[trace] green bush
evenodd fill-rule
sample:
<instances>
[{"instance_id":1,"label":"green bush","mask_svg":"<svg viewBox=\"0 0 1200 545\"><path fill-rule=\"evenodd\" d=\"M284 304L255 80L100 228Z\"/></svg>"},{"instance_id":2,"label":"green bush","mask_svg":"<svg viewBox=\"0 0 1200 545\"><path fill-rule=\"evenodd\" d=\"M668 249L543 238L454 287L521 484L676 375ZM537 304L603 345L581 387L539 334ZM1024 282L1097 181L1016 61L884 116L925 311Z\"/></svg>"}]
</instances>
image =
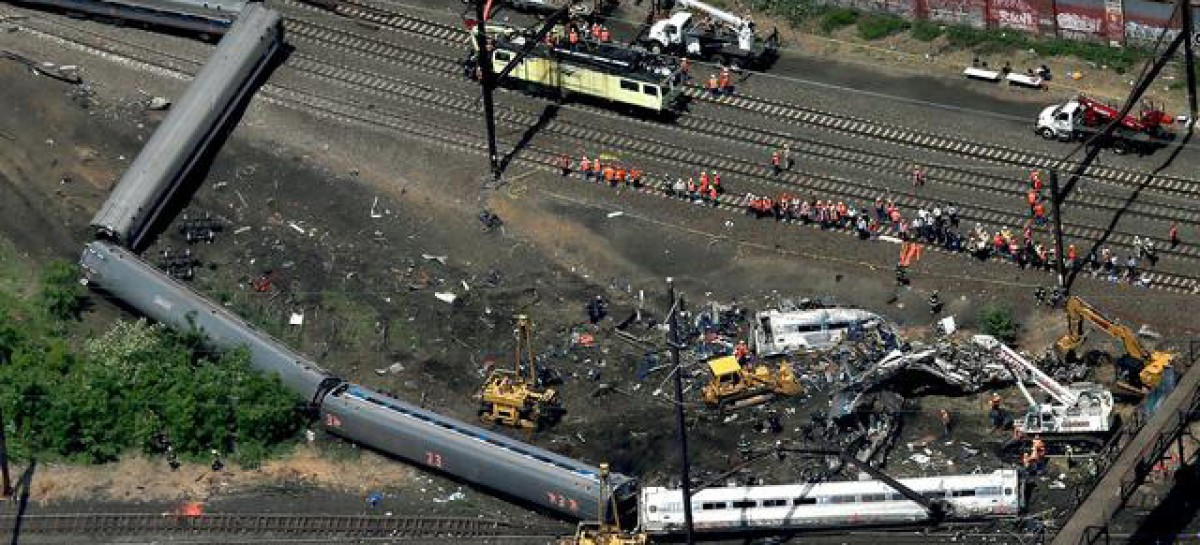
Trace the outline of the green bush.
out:
<instances>
[{"instance_id":1,"label":"green bush","mask_svg":"<svg viewBox=\"0 0 1200 545\"><path fill-rule=\"evenodd\" d=\"M43 273L39 297L41 305L51 317L59 320L76 319L82 309L86 292L83 286L79 283L80 273L78 267L71 263L59 260L49 264Z\"/></svg>"},{"instance_id":2,"label":"green bush","mask_svg":"<svg viewBox=\"0 0 1200 545\"><path fill-rule=\"evenodd\" d=\"M979 314L980 327L984 333L1010 343L1016 339L1019 325L1015 320L1011 308L1003 303L987 303L981 307Z\"/></svg>"},{"instance_id":3,"label":"green bush","mask_svg":"<svg viewBox=\"0 0 1200 545\"><path fill-rule=\"evenodd\" d=\"M942 35L943 29L940 25L927 21L919 20L913 23L910 34L914 39L925 42L930 42Z\"/></svg>"},{"instance_id":4,"label":"green bush","mask_svg":"<svg viewBox=\"0 0 1200 545\"><path fill-rule=\"evenodd\" d=\"M875 40L884 38L888 36L902 32L910 27L910 23L902 18L893 15L879 14L869 14L857 19L857 30L860 37L867 40Z\"/></svg>"},{"instance_id":5,"label":"green bush","mask_svg":"<svg viewBox=\"0 0 1200 545\"><path fill-rule=\"evenodd\" d=\"M858 19L859 15L857 11L847 8L833 8L826 12L821 19L820 27L823 32L830 33L838 29L855 24Z\"/></svg>"}]
</instances>

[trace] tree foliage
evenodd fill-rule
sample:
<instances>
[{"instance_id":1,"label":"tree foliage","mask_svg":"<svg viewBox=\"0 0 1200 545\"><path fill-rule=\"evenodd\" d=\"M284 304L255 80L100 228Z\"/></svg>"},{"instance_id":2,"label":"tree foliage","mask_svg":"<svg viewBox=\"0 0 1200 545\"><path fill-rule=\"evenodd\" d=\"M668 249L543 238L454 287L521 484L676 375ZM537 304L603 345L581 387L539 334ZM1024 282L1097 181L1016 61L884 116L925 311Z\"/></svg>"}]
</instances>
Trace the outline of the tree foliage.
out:
<instances>
[{"instance_id":1,"label":"tree foliage","mask_svg":"<svg viewBox=\"0 0 1200 545\"><path fill-rule=\"evenodd\" d=\"M85 341L81 350L74 350L58 333L60 324L29 321L20 328L0 326L0 400L7 422L10 450L18 457L36 456L96 463L110 461L131 450L161 452L168 444L179 456L201 458L214 449L250 466L296 435L303 421L296 409L296 400L275 377L265 378L250 368L248 352L212 353L199 348L193 336L179 335L143 321L117 323L105 334ZM0 308L0 317L13 310Z\"/></svg>"},{"instance_id":2,"label":"tree foliage","mask_svg":"<svg viewBox=\"0 0 1200 545\"><path fill-rule=\"evenodd\" d=\"M1004 304L992 302L982 306L979 314L980 328L986 333L1011 344L1015 340L1019 329L1019 324L1015 321L1011 308Z\"/></svg>"},{"instance_id":3,"label":"tree foliage","mask_svg":"<svg viewBox=\"0 0 1200 545\"><path fill-rule=\"evenodd\" d=\"M77 319L83 307L86 291L79 282L80 274L78 267L71 263L57 259L44 269L39 297L42 306L51 317L60 320Z\"/></svg>"}]
</instances>

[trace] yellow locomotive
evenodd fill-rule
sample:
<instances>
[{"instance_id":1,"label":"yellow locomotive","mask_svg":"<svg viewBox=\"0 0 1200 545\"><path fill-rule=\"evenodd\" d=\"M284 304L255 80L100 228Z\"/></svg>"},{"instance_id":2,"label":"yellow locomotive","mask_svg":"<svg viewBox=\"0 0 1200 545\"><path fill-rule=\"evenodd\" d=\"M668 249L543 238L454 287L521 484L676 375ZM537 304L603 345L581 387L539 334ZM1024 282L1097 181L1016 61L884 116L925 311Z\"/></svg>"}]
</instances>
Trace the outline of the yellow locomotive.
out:
<instances>
[{"instance_id":1,"label":"yellow locomotive","mask_svg":"<svg viewBox=\"0 0 1200 545\"><path fill-rule=\"evenodd\" d=\"M562 37L564 30L560 27L552 32L548 41L536 44L522 61L499 83L521 89L532 94L546 94L567 97L577 95L619 106L638 112L659 115L677 113L683 99L683 74L679 62L675 58L660 56L615 44L603 43L588 39L569 45ZM492 48L492 69L498 75L528 43L529 37L520 29L488 24L486 28ZM474 35L479 25L472 25L472 54L465 64L467 76L477 77L478 49Z\"/></svg>"}]
</instances>

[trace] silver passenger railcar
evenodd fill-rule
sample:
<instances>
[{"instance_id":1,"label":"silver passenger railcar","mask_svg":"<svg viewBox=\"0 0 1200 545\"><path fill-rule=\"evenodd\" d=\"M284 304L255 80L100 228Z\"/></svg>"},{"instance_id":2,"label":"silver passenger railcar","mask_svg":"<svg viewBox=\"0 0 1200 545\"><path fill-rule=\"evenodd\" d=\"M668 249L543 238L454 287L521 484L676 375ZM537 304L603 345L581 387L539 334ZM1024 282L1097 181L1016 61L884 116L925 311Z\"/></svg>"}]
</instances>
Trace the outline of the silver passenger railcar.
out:
<instances>
[{"instance_id":1,"label":"silver passenger railcar","mask_svg":"<svg viewBox=\"0 0 1200 545\"><path fill-rule=\"evenodd\" d=\"M247 0L9 0L20 5L56 8L71 13L80 13L108 19L137 22L196 33L206 37L223 35L247 4Z\"/></svg>"},{"instance_id":2,"label":"silver passenger railcar","mask_svg":"<svg viewBox=\"0 0 1200 545\"><path fill-rule=\"evenodd\" d=\"M576 519L593 520L600 514L598 468L580 462L472 425L434 413L357 385L344 384L325 397L320 408L326 430L412 462L446 473L475 484ZM610 478L618 504L629 505L634 499L635 480L615 473Z\"/></svg>"},{"instance_id":3,"label":"silver passenger railcar","mask_svg":"<svg viewBox=\"0 0 1200 545\"><path fill-rule=\"evenodd\" d=\"M249 349L252 365L261 372L278 375L284 385L303 396L310 397L317 391L328 373L311 361L260 331L224 308L198 295L187 287L156 270L125 249L103 241L93 241L85 247L80 262L87 283L103 290L154 320L183 331L195 330L205 335L212 345L226 350L244 346Z\"/></svg>"},{"instance_id":4,"label":"silver passenger railcar","mask_svg":"<svg viewBox=\"0 0 1200 545\"><path fill-rule=\"evenodd\" d=\"M278 13L258 4L250 4L244 10L195 79L142 149L93 219L92 224L98 235L131 248L137 248L183 179L191 170L235 107L248 92L282 44L281 18Z\"/></svg>"},{"instance_id":5,"label":"silver passenger railcar","mask_svg":"<svg viewBox=\"0 0 1200 545\"><path fill-rule=\"evenodd\" d=\"M928 515L922 507L880 480L804 483L788 485L707 488L691 497L694 529L701 532L728 533L744 531L807 530L912 524L928 520ZM1014 470L999 470L992 473L899 479L905 486L931 499L943 500L951 506L949 520L972 520L1016 516L1024 506L1019 473ZM682 495L680 491L658 487L646 487L640 492L639 519L644 530L652 534L667 534L682 531L683 519Z\"/></svg>"},{"instance_id":6,"label":"silver passenger railcar","mask_svg":"<svg viewBox=\"0 0 1200 545\"><path fill-rule=\"evenodd\" d=\"M511 497L579 520L598 517L599 476L597 468L478 427L422 409L358 385L342 383L314 363L233 314L158 271L127 250L107 241L93 241L86 246L80 260L87 284L108 293L151 318L178 329L200 331L215 346L225 348L248 347L253 366L260 371L279 375L284 384L306 398L321 403L320 412L326 429L335 434ZM635 500L636 481L621 475L612 475L615 496L623 506Z\"/></svg>"}]
</instances>

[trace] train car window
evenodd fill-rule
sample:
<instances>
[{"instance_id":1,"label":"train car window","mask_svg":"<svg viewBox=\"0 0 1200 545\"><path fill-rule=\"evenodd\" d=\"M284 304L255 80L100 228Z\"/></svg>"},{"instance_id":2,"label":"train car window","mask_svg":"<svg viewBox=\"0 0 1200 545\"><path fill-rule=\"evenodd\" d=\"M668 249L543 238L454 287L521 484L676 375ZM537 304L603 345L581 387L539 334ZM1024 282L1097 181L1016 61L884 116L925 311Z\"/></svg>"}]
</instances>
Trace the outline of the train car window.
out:
<instances>
[{"instance_id":1,"label":"train car window","mask_svg":"<svg viewBox=\"0 0 1200 545\"><path fill-rule=\"evenodd\" d=\"M861 500L863 502L882 502L887 500L888 494L863 494Z\"/></svg>"},{"instance_id":2,"label":"train car window","mask_svg":"<svg viewBox=\"0 0 1200 545\"><path fill-rule=\"evenodd\" d=\"M658 87L654 86L650 84L643 84L642 89L644 94L657 97L659 95L658 91Z\"/></svg>"},{"instance_id":3,"label":"train car window","mask_svg":"<svg viewBox=\"0 0 1200 545\"><path fill-rule=\"evenodd\" d=\"M976 491L977 495L982 496L999 496L1001 493L1001 489L998 487L983 487Z\"/></svg>"},{"instance_id":4,"label":"train car window","mask_svg":"<svg viewBox=\"0 0 1200 545\"><path fill-rule=\"evenodd\" d=\"M952 493L952 497L972 497L976 495L976 491L972 489L968 490L954 490Z\"/></svg>"},{"instance_id":5,"label":"train car window","mask_svg":"<svg viewBox=\"0 0 1200 545\"><path fill-rule=\"evenodd\" d=\"M1009 496L1013 494L1013 489L1008 487L1007 486L1004 490L1004 495Z\"/></svg>"},{"instance_id":6,"label":"train car window","mask_svg":"<svg viewBox=\"0 0 1200 545\"><path fill-rule=\"evenodd\" d=\"M648 512L651 513L656 513L657 511L657 506L653 505L650 505L648 508Z\"/></svg>"},{"instance_id":7,"label":"train car window","mask_svg":"<svg viewBox=\"0 0 1200 545\"><path fill-rule=\"evenodd\" d=\"M838 504L855 503L857 502L857 496L851 495L838 495L830 497L830 503Z\"/></svg>"},{"instance_id":8,"label":"train car window","mask_svg":"<svg viewBox=\"0 0 1200 545\"><path fill-rule=\"evenodd\" d=\"M926 492L922 494L925 497L931 499L941 499L946 497L944 491L936 491Z\"/></svg>"},{"instance_id":9,"label":"train car window","mask_svg":"<svg viewBox=\"0 0 1200 545\"><path fill-rule=\"evenodd\" d=\"M620 88L624 90L637 92L639 89L638 84L632 81L621 79L620 82Z\"/></svg>"},{"instance_id":10,"label":"train car window","mask_svg":"<svg viewBox=\"0 0 1200 545\"><path fill-rule=\"evenodd\" d=\"M788 505L788 500L784 499L767 499L762 501L762 507L783 507Z\"/></svg>"},{"instance_id":11,"label":"train car window","mask_svg":"<svg viewBox=\"0 0 1200 545\"><path fill-rule=\"evenodd\" d=\"M813 505L817 504L817 499L815 498L798 497L793 500L793 505L797 506L806 505Z\"/></svg>"},{"instance_id":12,"label":"train car window","mask_svg":"<svg viewBox=\"0 0 1200 545\"><path fill-rule=\"evenodd\" d=\"M726 508L726 504L723 502L706 502L701 504L701 510L717 510Z\"/></svg>"},{"instance_id":13,"label":"train car window","mask_svg":"<svg viewBox=\"0 0 1200 545\"><path fill-rule=\"evenodd\" d=\"M889 500L894 501L898 501L906 499L907 498L904 498L902 494L898 493L891 493L889 496Z\"/></svg>"},{"instance_id":14,"label":"train car window","mask_svg":"<svg viewBox=\"0 0 1200 545\"><path fill-rule=\"evenodd\" d=\"M757 506L757 502L753 500L742 500L738 501L732 501L732 508L737 509L755 508Z\"/></svg>"},{"instance_id":15,"label":"train car window","mask_svg":"<svg viewBox=\"0 0 1200 545\"><path fill-rule=\"evenodd\" d=\"M504 61L506 62L512 59L512 55L510 53L502 51L497 51L495 54L495 58L500 61Z\"/></svg>"}]
</instances>

